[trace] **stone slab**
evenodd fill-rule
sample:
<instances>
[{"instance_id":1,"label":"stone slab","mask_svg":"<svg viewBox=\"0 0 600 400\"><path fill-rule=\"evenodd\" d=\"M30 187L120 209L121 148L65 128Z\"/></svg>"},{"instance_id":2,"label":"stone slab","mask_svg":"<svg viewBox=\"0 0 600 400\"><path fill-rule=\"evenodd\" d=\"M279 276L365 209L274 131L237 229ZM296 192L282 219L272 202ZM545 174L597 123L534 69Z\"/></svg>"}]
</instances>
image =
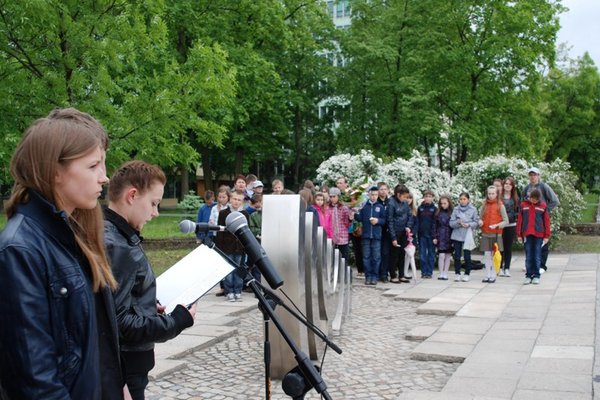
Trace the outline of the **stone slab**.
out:
<instances>
[{"instance_id":1,"label":"stone slab","mask_svg":"<svg viewBox=\"0 0 600 400\"><path fill-rule=\"evenodd\" d=\"M412 329L405 335L405 339L413 341L423 341L430 337L439 328L435 326L417 326Z\"/></svg>"},{"instance_id":2,"label":"stone slab","mask_svg":"<svg viewBox=\"0 0 600 400\"><path fill-rule=\"evenodd\" d=\"M459 363L463 362L466 357L470 354L474 347L473 345L465 344L451 343L435 342L427 340L416 347L411 353L410 358L414 360L429 361L440 361L452 363L458 362Z\"/></svg>"},{"instance_id":3,"label":"stone slab","mask_svg":"<svg viewBox=\"0 0 600 400\"><path fill-rule=\"evenodd\" d=\"M185 330L180 334L184 335L203 336L212 337L217 337L222 340L236 334L238 330L237 327L212 325L195 324L195 325Z\"/></svg>"},{"instance_id":4,"label":"stone slab","mask_svg":"<svg viewBox=\"0 0 600 400\"><path fill-rule=\"evenodd\" d=\"M543 358L566 359L584 359L591 360L594 356L594 348L591 346L535 346L531 356L533 358Z\"/></svg>"},{"instance_id":5,"label":"stone slab","mask_svg":"<svg viewBox=\"0 0 600 400\"><path fill-rule=\"evenodd\" d=\"M149 379L152 380L160 379L165 376L187 367L187 362L183 360L175 360L161 359L160 362L156 362L155 366L149 373Z\"/></svg>"},{"instance_id":6,"label":"stone slab","mask_svg":"<svg viewBox=\"0 0 600 400\"><path fill-rule=\"evenodd\" d=\"M453 376L443 390L445 393L456 393L465 396L473 396L477 398L485 396L501 398L506 399L510 399L517 386L518 380L504 377L494 376L490 373L488 377L461 377Z\"/></svg>"},{"instance_id":7,"label":"stone slab","mask_svg":"<svg viewBox=\"0 0 600 400\"><path fill-rule=\"evenodd\" d=\"M481 339L484 335L480 335L467 333L440 332L439 332L439 331L432 335L429 339L430 341L446 343L452 343L463 344L476 345Z\"/></svg>"},{"instance_id":8,"label":"stone slab","mask_svg":"<svg viewBox=\"0 0 600 400\"><path fill-rule=\"evenodd\" d=\"M436 315L453 316L462 308L463 304L441 303L433 303L429 301L424 304L418 307L416 311L417 314L426 315Z\"/></svg>"},{"instance_id":9,"label":"stone slab","mask_svg":"<svg viewBox=\"0 0 600 400\"><path fill-rule=\"evenodd\" d=\"M595 335L559 335L543 334L543 333L539 335L537 342L538 345L551 346L595 346Z\"/></svg>"},{"instance_id":10,"label":"stone slab","mask_svg":"<svg viewBox=\"0 0 600 400\"><path fill-rule=\"evenodd\" d=\"M441 332L472 333L473 334L484 334L488 331L495 321L495 319L489 318L482 318L460 317L454 317L445 323L439 330Z\"/></svg>"},{"instance_id":11,"label":"stone slab","mask_svg":"<svg viewBox=\"0 0 600 400\"><path fill-rule=\"evenodd\" d=\"M593 360L589 359L574 359L542 358L530 358L526 367L529 372L549 373L580 374L586 374L591 377L592 376Z\"/></svg>"},{"instance_id":12,"label":"stone slab","mask_svg":"<svg viewBox=\"0 0 600 400\"><path fill-rule=\"evenodd\" d=\"M572 392L557 391L539 390L521 389L517 389L512 398L512 400L584 400L589 399L591 400L591 396L586 395L582 393Z\"/></svg>"},{"instance_id":13,"label":"stone slab","mask_svg":"<svg viewBox=\"0 0 600 400\"><path fill-rule=\"evenodd\" d=\"M220 341L217 337L206 336L184 335L180 335L175 338L164 343L157 344L155 347L155 359L175 359L180 358L197 350L208 347Z\"/></svg>"},{"instance_id":14,"label":"stone slab","mask_svg":"<svg viewBox=\"0 0 600 400\"><path fill-rule=\"evenodd\" d=\"M592 384L590 376L582 374L577 375L573 374L541 373L525 372L521 378L518 387L519 389L540 390L554 391L575 392L585 396L590 396L592 392Z\"/></svg>"}]
</instances>

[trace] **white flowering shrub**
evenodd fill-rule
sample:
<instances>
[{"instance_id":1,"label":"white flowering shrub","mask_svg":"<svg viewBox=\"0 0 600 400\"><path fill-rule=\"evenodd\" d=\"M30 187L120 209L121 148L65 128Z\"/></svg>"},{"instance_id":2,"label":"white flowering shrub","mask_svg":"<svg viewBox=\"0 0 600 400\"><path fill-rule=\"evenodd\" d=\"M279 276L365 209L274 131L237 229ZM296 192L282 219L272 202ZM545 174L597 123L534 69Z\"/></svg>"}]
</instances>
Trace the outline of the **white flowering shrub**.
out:
<instances>
[{"instance_id":1,"label":"white flowering shrub","mask_svg":"<svg viewBox=\"0 0 600 400\"><path fill-rule=\"evenodd\" d=\"M557 159L551 163L537 162L533 163L519 158L510 158L503 156L491 156L474 162L466 162L458 166L457 173L454 178L455 182L466 187L474 203L478 208L481 203L486 187L492 184L494 179L511 176L515 178L519 193L529 183L528 170L530 166L534 165L541 170L541 180L551 186L562 204L552 212L552 232L558 232L560 225L571 224L576 222L585 205L582 195L576 190L577 177L570 171L570 163Z\"/></svg>"},{"instance_id":2,"label":"white flowering shrub","mask_svg":"<svg viewBox=\"0 0 600 400\"><path fill-rule=\"evenodd\" d=\"M571 171L570 164L559 159L549 163L537 162L533 163L519 158L512 158L498 155L489 157L473 162L467 162L458 166L456 175L452 178L448 173L427 165L427 160L415 150L409 160L399 158L386 165L369 151L362 149L359 155L342 154L334 156L323 162L317 170L317 180L334 187L337 177L346 176L351 187L363 187L382 181L388 183L392 191L396 184L403 183L410 189L418 203L425 189L432 190L437 198L442 194L449 194L456 205L460 193L464 191L468 192L474 205L479 208L486 188L497 178L515 177L519 193L528 182L528 168L533 164L541 170L541 179L552 187L562 204L552 212L552 224L553 232L558 232L560 225L571 224L576 222L585 205L582 195L576 189L577 178Z\"/></svg>"},{"instance_id":3,"label":"white flowering shrub","mask_svg":"<svg viewBox=\"0 0 600 400\"><path fill-rule=\"evenodd\" d=\"M322 162L317 170L317 176L316 180L322 184L326 183L329 187L334 187L337 179L343 176L347 178L350 187L355 187L364 186L377 183L376 176L382 163L381 159L377 158L369 151L362 149L358 155L351 155L346 153L335 155Z\"/></svg>"},{"instance_id":4,"label":"white flowering shrub","mask_svg":"<svg viewBox=\"0 0 600 400\"><path fill-rule=\"evenodd\" d=\"M466 189L462 186L456 184L447 172L442 171L438 168L428 166L427 161L416 149L409 160L398 158L389 164L382 165L379 170L379 180L386 182L392 190L399 182L405 185L410 189L418 205L424 190L432 190L436 198L443 194L450 195L454 202L456 202L460 193Z\"/></svg>"}]
</instances>

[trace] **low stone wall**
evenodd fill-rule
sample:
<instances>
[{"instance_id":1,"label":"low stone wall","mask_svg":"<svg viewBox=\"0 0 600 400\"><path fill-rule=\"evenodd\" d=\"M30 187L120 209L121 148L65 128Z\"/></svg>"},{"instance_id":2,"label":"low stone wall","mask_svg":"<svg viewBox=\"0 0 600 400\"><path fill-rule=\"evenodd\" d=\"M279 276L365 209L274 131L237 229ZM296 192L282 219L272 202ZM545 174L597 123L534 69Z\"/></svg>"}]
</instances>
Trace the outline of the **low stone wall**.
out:
<instances>
[{"instance_id":1,"label":"low stone wall","mask_svg":"<svg viewBox=\"0 0 600 400\"><path fill-rule=\"evenodd\" d=\"M589 223L587 224L575 224L571 225L561 226L561 230L569 233L573 233L583 235L596 236L600 236L600 223Z\"/></svg>"},{"instance_id":2,"label":"low stone wall","mask_svg":"<svg viewBox=\"0 0 600 400\"><path fill-rule=\"evenodd\" d=\"M183 238L161 239L144 239L143 246L145 250L168 250L189 249L193 249L198 246L194 237L190 238Z\"/></svg>"}]
</instances>

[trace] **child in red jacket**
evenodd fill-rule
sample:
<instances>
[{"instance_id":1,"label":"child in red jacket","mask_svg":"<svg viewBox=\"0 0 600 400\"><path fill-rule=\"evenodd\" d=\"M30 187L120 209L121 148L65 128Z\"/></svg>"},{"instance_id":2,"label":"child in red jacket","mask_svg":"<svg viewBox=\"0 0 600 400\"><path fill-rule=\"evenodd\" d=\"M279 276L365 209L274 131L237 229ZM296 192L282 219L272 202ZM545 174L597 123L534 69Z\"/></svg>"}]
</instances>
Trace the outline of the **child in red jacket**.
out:
<instances>
[{"instance_id":1,"label":"child in red jacket","mask_svg":"<svg viewBox=\"0 0 600 400\"><path fill-rule=\"evenodd\" d=\"M537 188L530 192L528 200L522 201L517 221L517 234L519 243L524 243L526 258L525 262L526 266L526 276L524 284L539 284L540 280L541 254L542 246L546 245L551 235L549 214L546 204L540 200L541 194Z\"/></svg>"}]
</instances>

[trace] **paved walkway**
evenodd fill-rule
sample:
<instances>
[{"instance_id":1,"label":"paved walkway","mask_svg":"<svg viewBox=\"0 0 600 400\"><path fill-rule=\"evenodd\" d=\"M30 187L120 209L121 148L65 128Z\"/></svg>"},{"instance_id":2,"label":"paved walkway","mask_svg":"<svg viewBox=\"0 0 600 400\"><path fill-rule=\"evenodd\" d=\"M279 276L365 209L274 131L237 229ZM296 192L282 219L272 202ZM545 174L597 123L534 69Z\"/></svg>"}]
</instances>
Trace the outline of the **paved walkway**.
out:
<instances>
[{"instance_id":1,"label":"paved walkway","mask_svg":"<svg viewBox=\"0 0 600 400\"><path fill-rule=\"evenodd\" d=\"M593 399L595 393L600 400L600 362L595 356L600 350L595 337L600 337L598 288L600 259L598 254L573 255L551 254L548 272L542 276L540 285L523 285L523 255L515 256L512 278L499 277L494 285L481 283L483 271L473 271L471 282L420 280L415 284L379 284L375 287L363 285L360 279L354 281L352 316L345 324L341 335L332 339L344 350L342 356L328 350L322 372L332 399L404 399L427 400L490 399ZM195 325L170 342L157 345L156 353L157 363L146 395L148 400L169 399L264 399L263 330L262 317L252 296L248 294L242 302L232 303L208 294L201 300ZM290 399L282 391L280 381L272 381L273 399ZM312 390L305 399L321 398Z\"/></svg>"}]
</instances>

